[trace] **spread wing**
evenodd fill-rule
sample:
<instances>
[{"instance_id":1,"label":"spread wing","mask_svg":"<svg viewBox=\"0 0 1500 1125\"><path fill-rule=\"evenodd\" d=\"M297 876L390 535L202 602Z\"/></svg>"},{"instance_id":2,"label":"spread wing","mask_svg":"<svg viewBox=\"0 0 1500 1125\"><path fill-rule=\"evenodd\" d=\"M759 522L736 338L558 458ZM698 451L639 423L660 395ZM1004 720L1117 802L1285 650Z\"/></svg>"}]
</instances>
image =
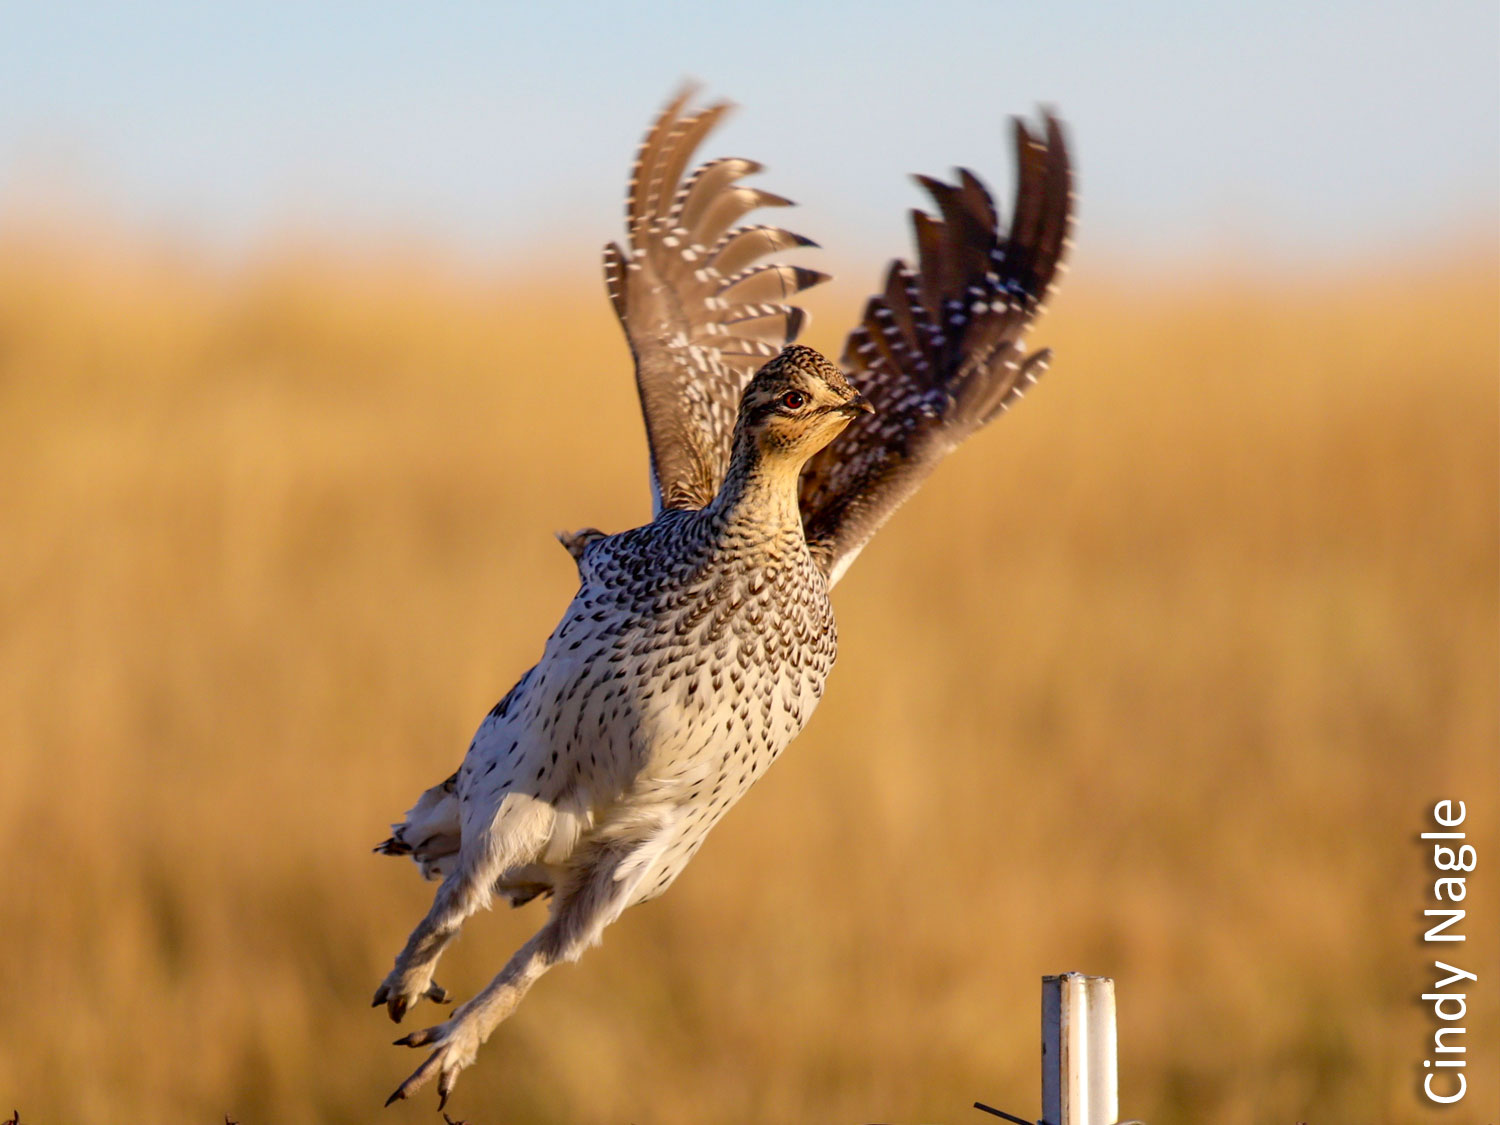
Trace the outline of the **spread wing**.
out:
<instances>
[{"instance_id":1,"label":"spread wing","mask_svg":"<svg viewBox=\"0 0 1500 1125\"><path fill-rule=\"evenodd\" d=\"M952 449L1019 399L1046 368L1050 352L1023 353L1025 335L1042 310L1070 242L1073 179L1060 121L1046 114L1043 136L1034 136L1019 119L1014 123L1018 170L1015 202L1008 230L1003 228L987 189L969 170L960 170L957 185L917 176L938 207L938 217L912 211L919 262L915 270L899 259L890 265L883 292L869 299L862 321L848 336L842 361L850 380L875 404L875 414L862 416L810 462L801 483L801 504L809 546L833 584L870 538Z\"/></svg>"},{"instance_id":2,"label":"spread wing","mask_svg":"<svg viewBox=\"0 0 1500 1125\"><path fill-rule=\"evenodd\" d=\"M681 92L656 119L639 150L627 197L627 244L606 246L603 261L609 294L631 347L650 448L654 509L703 507L715 494L728 467L735 416L743 389L757 368L795 338L805 319L804 311L788 302L800 291L827 279L826 275L802 267L758 263L767 255L814 243L773 226L735 224L759 207L788 205L788 200L738 182L762 167L749 159L727 158L707 162L682 179L696 148L730 108L724 101L694 112L687 109L691 89Z\"/></svg>"}]
</instances>

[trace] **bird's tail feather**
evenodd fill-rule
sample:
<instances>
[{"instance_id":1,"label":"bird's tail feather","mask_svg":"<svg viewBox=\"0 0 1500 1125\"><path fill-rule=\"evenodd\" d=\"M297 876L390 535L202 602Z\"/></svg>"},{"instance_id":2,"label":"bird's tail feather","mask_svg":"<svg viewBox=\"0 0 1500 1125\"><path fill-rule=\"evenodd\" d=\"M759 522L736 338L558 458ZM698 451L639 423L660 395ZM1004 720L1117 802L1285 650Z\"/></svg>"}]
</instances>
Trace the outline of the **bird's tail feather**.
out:
<instances>
[{"instance_id":1,"label":"bird's tail feather","mask_svg":"<svg viewBox=\"0 0 1500 1125\"><path fill-rule=\"evenodd\" d=\"M457 778L455 773L440 784L425 791L401 822L392 825L392 835L373 849L378 854L410 857L418 866L425 880L443 879L459 865L461 839L461 806L456 792ZM528 863L503 872L494 884L493 893L502 896L513 906L519 906L539 896L552 894L555 880L554 869L541 863Z\"/></svg>"},{"instance_id":2,"label":"bird's tail feather","mask_svg":"<svg viewBox=\"0 0 1500 1125\"><path fill-rule=\"evenodd\" d=\"M419 867L424 878L431 880L443 878L457 866L461 842L460 805L456 792L457 778L456 772L443 782L425 791L401 822L392 825L392 836L374 848L375 853L394 856L409 856Z\"/></svg>"}]
</instances>

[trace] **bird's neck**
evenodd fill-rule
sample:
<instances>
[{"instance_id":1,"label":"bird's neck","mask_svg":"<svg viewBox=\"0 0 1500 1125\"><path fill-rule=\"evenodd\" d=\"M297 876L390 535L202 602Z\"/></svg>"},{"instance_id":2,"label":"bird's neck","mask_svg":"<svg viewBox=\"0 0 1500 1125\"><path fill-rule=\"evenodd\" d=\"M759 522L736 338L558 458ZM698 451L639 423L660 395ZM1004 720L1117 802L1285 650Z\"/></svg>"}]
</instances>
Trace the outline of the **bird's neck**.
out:
<instances>
[{"instance_id":1,"label":"bird's neck","mask_svg":"<svg viewBox=\"0 0 1500 1125\"><path fill-rule=\"evenodd\" d=\"M783 451L766 451L753 436L742 432L737 435L726 477L709 509L715 520L725 526L753 536L773 536L792 530L800 534L802 526L797 487L804 461Z\"/></svg>"}]
</instances>

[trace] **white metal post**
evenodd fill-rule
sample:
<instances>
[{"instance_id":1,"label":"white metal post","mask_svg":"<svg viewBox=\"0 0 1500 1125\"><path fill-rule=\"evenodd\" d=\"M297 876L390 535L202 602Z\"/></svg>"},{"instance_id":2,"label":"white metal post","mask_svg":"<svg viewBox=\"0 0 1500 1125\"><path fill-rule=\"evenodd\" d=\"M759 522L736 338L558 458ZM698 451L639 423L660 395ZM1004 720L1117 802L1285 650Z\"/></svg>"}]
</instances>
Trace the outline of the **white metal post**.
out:
<instances>
[{"instance_id":1,"label":"white metal post","mask_svg":"<svg viewBox=\"0 0 1500 1125\"><path fill-rule=\"evenodd\" d=\"M1116 1125L1118 1118L1118 1077L1114 980L1071 972L1043 978L1042 1028L1043 1036L1043 1125Z\"/></svg>"}]
</instances>

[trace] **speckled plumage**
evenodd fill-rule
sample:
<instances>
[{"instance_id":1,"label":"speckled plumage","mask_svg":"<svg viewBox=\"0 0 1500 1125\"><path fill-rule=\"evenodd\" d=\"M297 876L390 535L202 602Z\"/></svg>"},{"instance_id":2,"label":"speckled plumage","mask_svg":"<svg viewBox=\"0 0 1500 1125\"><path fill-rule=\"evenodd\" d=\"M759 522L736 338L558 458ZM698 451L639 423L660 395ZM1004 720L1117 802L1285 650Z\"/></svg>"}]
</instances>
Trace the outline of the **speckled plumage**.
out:
<instances>
[{"instance_id":1,"label":"speckled plumage","mask_svg":"<svg viewBox=\"0 0 1500 1125\"><path fill-rule=\"evenodd\" d=\"M1006 235L982 185L967 171L955 189L926 180L945 217L918 217L919 270L897 263L845 351L853 380L811 348L789 345L805 317L786 300L824 276L798 267L753 265L767 253L809 243L775 228L731 226L752 207L786 201L736 184L757 165L735 159L710 162L682 181L693 150L727 107L684 115L685 92L653 124L636 163L627 206L628 246L606 248L606 281L633 353L650 448L655 517L650 524L611 536L592 528L559 537L577 563L580 586L537 662L483 720L457 773L425 793L378 851L411 857L442 886L375 997L398 1021L417 1000L447 998L431 977L439 956L466 917L499 893L516 905L550 894L550 918L489 985L444 1023L397 1042L437 1049L391 1098L404 1097L435 1076L442 1099L481 1044L550 965L579 956L624 909L664 892L718 821L804 727L821 697L838 648L829 590L870 537L948 451L1004 409L1045 365L1045 352L1024 360L1019 345L1044 300L1067 242L1071 192L1066 151L1054 119L1043 144L1021 129L1017 214Z\"/></svg>"},{"instance_id":2,"label":"speckled plumage","mask_svg":"<svg viewBox=\"0 0 1500 1125\"><path fill-rule=\"evenodd\" d=\"M739 495L731 488L702 510L671 510L644 527L592 541L579 559L581 586L537 664L482 724L454 788L467 810L463 832L483 832L488 814L509 792L529 792L554 810L555 820L531 877L552 887L561 879L575 840L650 816L661 825L650 871L621 908L661 894L697 849L706 833L798 733L817 704L836 653L836 634L826 581L810 556L794 508L764 494L776 485L756 480Z\"/></svg>"}]
</instances>

